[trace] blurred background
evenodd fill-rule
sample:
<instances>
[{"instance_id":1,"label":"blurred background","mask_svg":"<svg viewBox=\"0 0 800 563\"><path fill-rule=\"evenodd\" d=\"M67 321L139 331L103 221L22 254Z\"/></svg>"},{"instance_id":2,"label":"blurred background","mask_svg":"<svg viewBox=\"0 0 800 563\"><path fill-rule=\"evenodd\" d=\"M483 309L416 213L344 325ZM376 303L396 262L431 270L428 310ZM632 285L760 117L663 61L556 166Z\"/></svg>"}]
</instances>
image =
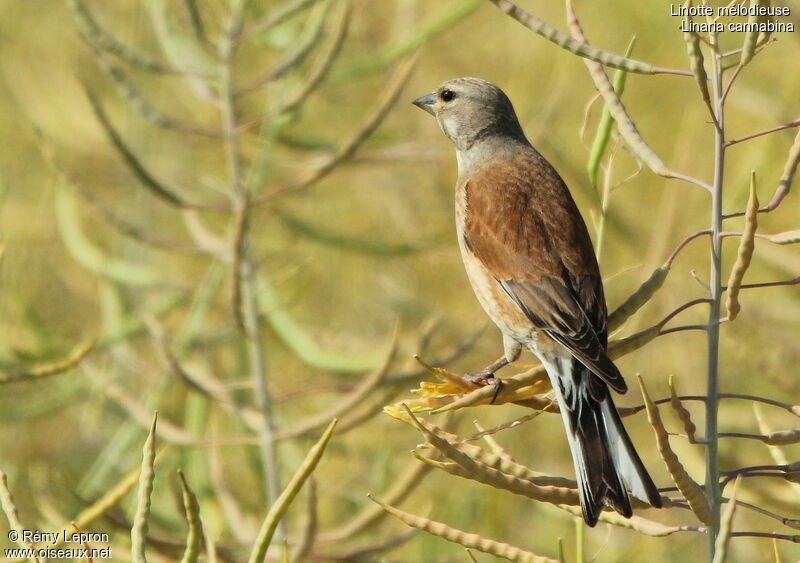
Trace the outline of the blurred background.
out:
<instances>
[{"instance_id":1,"label":"blurred background","mask_svg":"<svg viewBox=\"0 0 800 563\"><path fill-rule=\"evenodd\" d=\"M340 407L341 424L316 472L319 538L350 520L417 463L407 452L421 440L414 430L379 412L425 379L411 355L458 372L478 371L501 354L501 340L472 295L458 254L453 220L454 150L432 119L409 103L450 77L475 76L495 82L507 92L533 145L558 168L596 236L602 185L611 185L601 262L610 309L636 289L684 237L709 225L710 197L698 187L643 172L614 135L608 148L614 162L596 190L586 178L588 152L602 104L586 109L596 92L581 60L528 31L484 0L312 1L246 2L240 30L230 24L237 3L149 0L58 2L0 0L0 246L0 369L6 374L0 397L0 461L26 527L45 530L66 524L137 466L153 409L162 417L160 443L170 446L158 467L150 552L153 560L174 560L185 531L174 468L182 467L199 498L206 530L233 561L243 559L267 508L259 392L253 374L267 377L280 483L285 483L329 419L316 419ZM740 318L722 328L722 390L799 403L800 297L797 285L744 291ZM402 502L403 509L555 558L560 537L570 561L575 556L574 518L553 507L433 471ZM644 137L672 169L711 181L714 133L692 78L629 75L623 99ZM798 119L800 34L782 34L744 70L728 100L727 129L732 138ZM617 1L575 4L590 42L619 54L636 34L635 58L663 67L688 68L684 40L666 2ZM463 549L387 518L375 520L353 537L316 543L304 557L399 561L466 561ZM618 362L630 382L640 372L654 396L668 396L667 377L673 373L680 394L705 393L705 340L701 332L687 331L664 336ZM750 172L757 170L761 202L771 198L796 131L789 129L732 147L726 167L725 212L744 209ZM586 558L599 561L699 559L706 537L692 532L655 539L603 524L585 532ZM616 334L623 337L651 325L683 303L707 294L698 282L708 278L708 241L701 237L680 253L662 290ZM545 415L497 437L515 458L541 472L573 476L560 418ZM745 283L793 279L800 271L799 249L759 241ZM778 478L745 481L739 498L798 519L798 489ZM128 559L128 526L136 500L130 495L88 529L111 532L115 558ZM721 468L775 463L767 446L756 440L722 439ZM528 414L521 406L477 407L458 413L453 425L462 434ZM642 414L625 422L658 485L672 485ZM761 433L750 402L723 401L720 416L724 432ZM799 228L800 200L795 192L759 223L759 232L774 233ZM695 480L703 482L703 447L673 436L672 445ZM733 561L771 561L772 541L736 538ZM564 8L560 3L524 0L522 7L564 30ZM736 527L790 533L773 519L740 509ZM798 426L795 417L765 406L762 416L773 431ZM306 491L287 514L292 544L306 517ZM347 404L361 381L389 360L383 381ZM689 512L642 513L665 523L697 525ZM675 325L705 322L704 306L682 313ZM779 548L786 562L800 557L798 547L783 541ZM95 342L73 369L58 369L60 364ZM725 239L726 278L738 243ZM633 384L619 405L641 403ZM736 49L743 37L726 33L723 48ZM687 403L702 434L702 409ZM797 460L798 446L782 448L789 461ZM724 230L741 230L741 219L731 219ZM396 323L398 353L389 358ZM681 428L670 412L667 427Z\"/></svg>"}]
</instances>

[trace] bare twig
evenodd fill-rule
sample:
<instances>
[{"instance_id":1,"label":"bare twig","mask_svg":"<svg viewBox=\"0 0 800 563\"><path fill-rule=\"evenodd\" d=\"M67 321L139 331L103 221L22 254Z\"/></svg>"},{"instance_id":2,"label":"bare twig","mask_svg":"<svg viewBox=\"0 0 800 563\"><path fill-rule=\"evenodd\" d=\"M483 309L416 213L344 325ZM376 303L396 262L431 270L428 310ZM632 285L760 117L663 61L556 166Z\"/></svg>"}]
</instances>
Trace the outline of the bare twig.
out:
<instances>
[{"instance_id":1,"label":"bare twig","mask_svg":"<svg viewBox=\"0 0 800 563\"><path fill-rule=\"evenodd\" d=\"M415 66L416 57L412 57L399 65L385 89L385 93L375 109L354 133L351 137L342 144L339 149L322 164L310 172L306 177L262 195L254 200L259 203L281 194L305 188L325 177L342 163L351 158L361 145L384 120L395 103Z\"/></svg>"},{"instance_id":2,"label":"bare twig","mask_svg":"<svg viewBox=\"0 0 800 563\"><path fill-rule=\"evenodd\" d=\"M763 136L775 132L800 126L800 118L793 121L779 126L778 126L730 140L726 141L725 146L728 147L745 141Z\"/></svg>"},{"instance_id":3,"label":"bare twig","mask_svg":"<svg viewBox=\"0 0 800 563\"><path fill-rule=\"evenodd\" d=\"M508 0L490 0L501 10L532 31L570 52L584 58L606 66L641 74L671 74L687 76L692 76L691 72L683 70L678 70L655 67L650 64L616 55L589 45L584 38L578 37L573 38L533 15Z\"/></svg>"}]
</instances>

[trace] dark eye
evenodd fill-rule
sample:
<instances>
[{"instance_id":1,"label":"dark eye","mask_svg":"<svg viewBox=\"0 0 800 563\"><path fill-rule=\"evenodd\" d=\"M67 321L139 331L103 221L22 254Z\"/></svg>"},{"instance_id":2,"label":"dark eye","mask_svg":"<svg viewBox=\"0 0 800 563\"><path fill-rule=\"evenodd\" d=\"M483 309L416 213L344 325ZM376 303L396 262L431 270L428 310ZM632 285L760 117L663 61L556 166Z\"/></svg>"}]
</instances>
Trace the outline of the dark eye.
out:
<instances>
[{"instance_id":1,"label":"dark eye","mask_svg":"<svg viewBox=\"0 0 800 563\"><path fill-rule=\"evenodd\" d=\"M456 97L456 93L452 90L446 89L441 92L440 96L443 101L448 102L452 100Z\"/></svg>"}]
</instances>

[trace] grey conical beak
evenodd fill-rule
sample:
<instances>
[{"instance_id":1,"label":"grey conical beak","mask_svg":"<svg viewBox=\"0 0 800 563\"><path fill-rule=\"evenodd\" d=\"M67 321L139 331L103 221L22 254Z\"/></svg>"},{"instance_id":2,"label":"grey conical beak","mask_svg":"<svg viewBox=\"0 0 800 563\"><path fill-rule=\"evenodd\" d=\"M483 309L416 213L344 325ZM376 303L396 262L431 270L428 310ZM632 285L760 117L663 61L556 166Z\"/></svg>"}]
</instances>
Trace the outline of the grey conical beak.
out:
<instances>
[{"instance_id":1,"label":"grey conical beak","mask_svg":"<svg viewBox=\"0 0 800 563\"><path fill-rule=\"evenodd\" d=\"M436 98L435 93L430 93L426 95L416 99L412 103L418 107L432 115L435 115L435 111L434 107L436 102Z\"/></svg>"}]
</instances>

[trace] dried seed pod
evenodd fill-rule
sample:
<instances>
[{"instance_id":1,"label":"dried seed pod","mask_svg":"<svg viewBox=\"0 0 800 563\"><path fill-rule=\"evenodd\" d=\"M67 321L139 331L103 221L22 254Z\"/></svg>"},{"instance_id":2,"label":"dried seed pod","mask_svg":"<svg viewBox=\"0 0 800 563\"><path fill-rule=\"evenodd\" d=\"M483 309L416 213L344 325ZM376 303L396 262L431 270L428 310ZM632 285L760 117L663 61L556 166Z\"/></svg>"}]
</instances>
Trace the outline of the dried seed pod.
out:
<instances>
[{"instance_id":1,"label":"dried seed pod","mask_svg":"<svg viewBox=\"0 0 800 563\"><path fill-rule=\"evenodd\" d=\"M624 322L634 314L651 299L656 292L663 286L669 272L669 266L664 265L654 270L650 277L642 283L636 291L632 294L608 316L608 328L609 332L613 331L620 327Z\"/></svg>"},{"instance_id":2,"label":"dried seed pod","mask_svg":"<svg viewBox=\"0 0 800 563\"><path fill-rule=\"evenodd\" d=\"M272 504L261 526L249 559L249 563L260 563L264 561L267 551L279 522L304 484L314 471L323 455L337 423L337 419L333 419L320 438L308 452L302 463L279 496Z\"/></svg>"},{"instance_id":3,"label":"dried seed pod","mask_svg":"<svg viewBox=\"0 0 800 563\"><path fill-rule=\"evenodd\" d=\"M538 486L530 481L507 474L475 460L429 428L428 424L418 419L410 410L406 409L407 413L415 425L425 436L428 441L447 458L455 462L465 470L467 478L543 502L574 505L579 504L577 490L551 486Z\"/></svg>"},{"instance_id":4,"label":"dried seed pod","mask_svg":"<svg viewBox=\"0 0 800 563\"><path fill-rule=\"evenodd\" d=\"M585 57L584 61L594 82L606 105L617 124L620 133L632 153L659 176L671 177L672 173L666 165L641 136L613 87L601 63ZM574 37L583 45L587 44L586 40L571 4L567 2L568 24ZM496 3L507 0L491 0ZM637 72L629 68L624 68L631 72Z\"/></svg>"},{"instance_id":5,"label":"dried seed pod","mask_svg":"<svg viewBox=\"0 0 800 563\"><path fill-rule=\"evenodd\" d=\"M196 563L200 553L202 544L203 532L202 523L200 517L200 508L196 496L189 486L184 474L181 470L178 470L182 492L182 496L186 517L188 524L188 532L186 540L186 546L181 563Z\"/></svg>"},{"instance_id":6,"label":"dried seed pod","mask_svg":"<svg viewBox=\"0 0 800 563\"><path fill-rule=\"evenodd\" d=\"M683 424L689 443L696 444L696 426L691 419L691 414L683 405L677 395L674 385L674 378L671 374L669 377L670 397L670 404Z\"/></svg>"},{"instance_id":7,"label":"dried seed pod","mask_svg":"<svg viewBox=\"0 0 800 563\"><path fill-rule=\"evenodd\" d=\"M146 563L146 554L145 549L151 503L151 497L155 475L154 466L156 453L155 448L156 431L158 415L155 413L151 427L143 448L143 455L137 497L137 507L134 517L131 530L131 558L134 563Z\"/></svg>"},{"instance_id":8,"label":"dried seed pod","mask_svg":"<svg viewBox=\"0 0 800 563\"><path fill-rule=\"evenodd\" d=\"M758 33L757 46L762 46L768 42L772 34L771 30ZM771 0L761 0L761 5L768 8L771 6ZM759 19L759 23L766 23L769 21L769 17L765 14Z\"/></svg>"},{"instance_id":9,"label":"dried seed pod","mask_svg":"<svg viewBox=\"0 0 800 563\"><path fill-rule=\"evenodd\" d=\"M17 507L12 494L8 486L6 473L0 469L0 504L7 518L11 531L16 532L16 534L9 533L8 537L18 544L21 548L26 549L31 547L23 538L25 537L23 531L27 529L20 521Z\"/></svg>"},{"instance_id":10,"label":"dried seed pod","mask_svg":"<svg viewBox=\"0 0 800 563\"><path fill-rule=\"evenodd\" d=\"M136 485L141 475L141 465L139 465L113 487L109 490L90 506L80 512L74 520L74 525L82 529L88 527L90 524L99 519L115 506L121 502ZM59 539L49 547L56 548L64 543L64 539L69 536L65 533L59 533ZM163 447L156 455L154 459L154 465L158 463L163 457L166 451Z\"/></svg>"},{"instance_id":11,"label":"dried seed pod","mask_svg":"<svg viewBox=\"0 0 800 563\"><path fill-rule=\"evenodd\" d=\"M729 500L720 518L720 523L719 532L715 541L715 551L712 563L724 563L727 553L728 544L732 530L732 522L736 507L736 497L740 482L742 478L740 474L734 483L733 491Z\"/></svg>"},{"instance_id":12,"label":"dried seed pod","mask_svg":"<svg viewBox=\"0 0 800 563\"><path fill-rule=\"evenodd\" d=\"M796 428L780 431L776 431L766 435L763 441L768 445L779 446L795 444L800 442L800 428Z\"/></svg>"},{"instance_id":13,"label":"dried seed pod","mask_svg":"<svg viewBox=\"0 0 800 563\"><path fill-rule=\"evenodd\" d=\"M320 533L318 539L320 543L331 543L340 542L355 536L376 523L384 513L373 505L369 505L347 522L332 530ZM399 504L422 482L432 466L425 464L414 463L404 474L398 477L382 496L389 502L393 504Z\"/></svg>"},{"instance_id":14,"label":"dried seed pod","mask_svg":"<svg viewBox=\"0 0 800 563\"><path fill-rule=\"evenodd\" d=\"M571 53L606 66L640 74L654 74L664 70L658 69L649 64L610 53L594 47L580 38L574 38L524 10L508 0L491 0L497 7L527 28Z\"/></svg>"},{"instance_id":15,"label":"dried seed pod","mask_svg":"<svg viewBox=\"0 0 800 563\"><path fill-rule=\"evenodd\" d=\"M704 65L704 58L700 43L700 39L696 32L693 31L683 32L683 33L692 72L701 94L702 98L714 117L714 113L708 86L708 77ZM692 6L692 0L687 0L685 4L686 8L686 14L684 18L686 28L690 29L692 19L689 14L689 10Z\"/></svg>"},{"instance_id":16,"label":"dried seed pod","mask_svg":"<svg viewBox=\"0 0 800 563\"><path fill-rule=\"evenodd\" d=\"M660 453L672 476L675 483L688 502L692 510L701 522L710 526L714 521L710 506L701 486L691 478L676 455L670 447L668 434L661 419L658 408L648 394L641 376L637 376L646 407L649 422L653 428Z\"/></svg>"},{"instance_id":17,"label":"dried seed pod","mask_svg":"<svg viewBox=\"0 0 800 563\"><path fill-rule=\"evenodd\" d=\"M440 462L432 460L426 460L415 454L416 457L425 463L455 476L485 484L542 502L547 502L561 506L566 505L575 505L579 502L577 489L559 489L562 493L559 498L544 497L525 480L520 479L498 472L493 475L486 465L479 472L474 471L454 462Z\"/></svg>"},{"instance_id":18,"label":"dried seed pod","mask_svg":"<svg viewBox=\"0 0 800 563\"><path fill-rule=\"evenodd\" d=\"M506 403L532 399L535 393L546 392L551 388L545 370L541 365L511 377L503 379L503 384L493 404L497 405ZM490 404L495 390L492 386L484 386L458 398L446 405L431 411L433 415L478 404Z\"/></svg>"},{"instance_id":19,"label":"dried seed pod","mask_svg":"<svg viewBox=\"0 0 800 563\"><path fill-rule=\"evenodd\" d=\"M739 66L743 67L751 61L755 53L759 36L758 27L758 23L762 20L763 16L759 15L758 11L761 7L761 0L751 0L750 5L751 9L756 8L748 18L747 29L743 43Z\"/></svg>"},{"instance_id":20,"label":"dried seed pod","mask_svg":"<svg viewBox=\"0 0 800 563\"><path fill-rule=\"evenodd\" d=\"M767 207L771 210L776 208L784 198L789 193L794 176L800 160L800 129L799 129L792 146L781 178L777 189L770 202Z\"/></svg>"},{"instance_id":21,"label":"dried seed pod","mask_svg":"<svg viewBox=\"0 0 800 563\"><path fill-rule=\"evenodd\" d=\"M794 244L800 242L800 230L792 230L774 234L769 237L770 242L783 245Z\"/></svg>"},{"instance_id":22,"label":"dried seed pod","mask_svg":"<svg viewBox=\"0 0 800 563\"><path fill-rule=\"evenodd\" d=\"M629 518L625 518L617 513L611 512L601 512L599 516L599 521L623 528L630 529L651 537L662 537L670 535L674 533L687 531L702 532L704 528L689 526L670 526L635 515ZM558 507L576 516L581 516L581 510L577 507L563 506Z\"/></svg>"},{"instance_id":23,"label":"dried seed pod","mask_svg":"<svg viewBox=\"0 0 800 563\"><path fill-rule=\"evenodd\" d=\"M371 495L367 495L371 500L380 506L386 511L411 527L417 528L452 542L457 543L467 548L475 549L508 560L521 563L556 563L556 560L537 555L508 544L484 538L477 534L464 532L440 522L408 513L386 504Z\"/></svg>"},{"instance_id":24,"label":"dried seed pod","mask_svg":"<svg viewBox=\"0 0 800 563\"><path fill-rule=\"evenodd\" d=\"M736 261L730 273L726 295L726 307L730 322L736 318L741 308L738 299L739 292L744 275L750 264L754 248L754 241L757 228L759 203L756 191L756 181L755 170L751 173L750 190L745 217L745 229L740 239Z\"/></svg>"},{"instance_id":25,"label":"dried seed pod","mask_svg":"<svg viewBox=\"0 0 800 563\"><path fill-rule=\"evenodd\" d=\"M531 482L541 486L553 486L571 488L577 488L576 481L566 478L541 474L517 462L489 452L478 446L465 441L476 437L462 439L458 436L447 431L427 421L420 421L427 429L454 446L476 461L502 472ZM413 426L414 422L409 416L397 417Z\"/></svg>"}]
</instances>

